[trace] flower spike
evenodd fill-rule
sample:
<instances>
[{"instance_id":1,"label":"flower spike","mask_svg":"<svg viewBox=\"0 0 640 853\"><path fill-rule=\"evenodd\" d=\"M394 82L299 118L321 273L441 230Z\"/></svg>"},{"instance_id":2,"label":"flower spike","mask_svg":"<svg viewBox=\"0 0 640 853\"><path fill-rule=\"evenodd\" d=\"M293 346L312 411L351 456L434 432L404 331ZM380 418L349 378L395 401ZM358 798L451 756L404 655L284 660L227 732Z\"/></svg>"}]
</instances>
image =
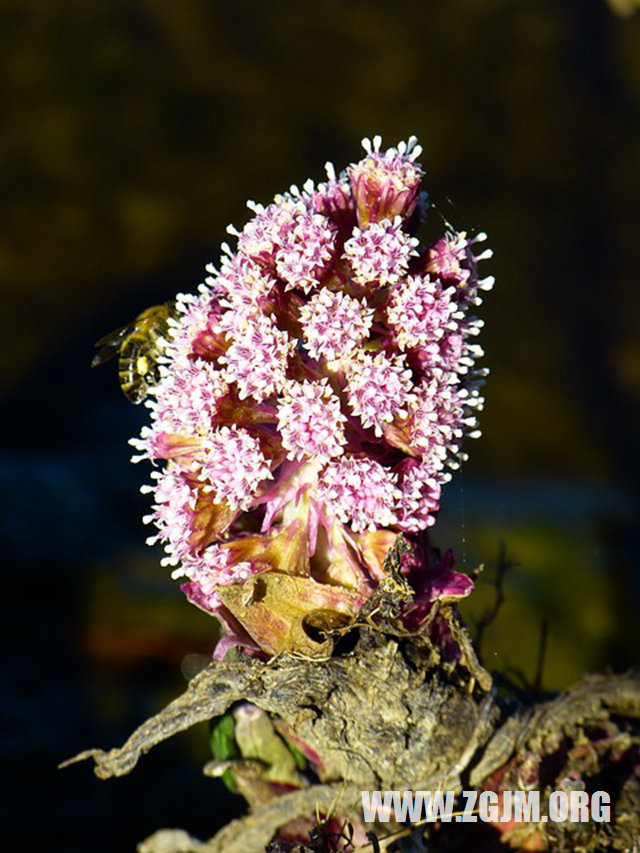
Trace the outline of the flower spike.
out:
<instances>
[{"instance_id":1,"label":"flower spike","mask_svg":"<svg viewBox=\"0 0 640 853\"><path fill-rule=\"evenodd\" d=\"M158 368L160 379L147 402L151 421L133 441L137 457L159 463L145 491L153 496L153 508L145 520L156 529L148 541L165 545L165 559L191 602L220 618L226 634L217 654L236 644L266 655L291 650L326 652L326 643L305 635L305 626L352 620L385 574L385 555L400 532L411 544L407 576L417 595L407 618L418 626L437 596L467 594L472 582L453 572L451 555L442 563L442 593L419 554L419 535L435 523L444 484L464 459L463 440L479 436L480 387L487 370L475 366L483 351L474 340L483 324L471 314L494 283L492 276L478 277L478 264L492 253L475 249L487 237L450 230L430 245L420 246L417 231L427 208L416 137L384 151L380 135L363 141L365 156L340 174L327 162L325 182L294 185L267 205L247 202L253 217L242 228L228 227L237 249L223 243L219 265L208 264L206 282L193 294L179 294Z\"/></svg>"}]
</instances>

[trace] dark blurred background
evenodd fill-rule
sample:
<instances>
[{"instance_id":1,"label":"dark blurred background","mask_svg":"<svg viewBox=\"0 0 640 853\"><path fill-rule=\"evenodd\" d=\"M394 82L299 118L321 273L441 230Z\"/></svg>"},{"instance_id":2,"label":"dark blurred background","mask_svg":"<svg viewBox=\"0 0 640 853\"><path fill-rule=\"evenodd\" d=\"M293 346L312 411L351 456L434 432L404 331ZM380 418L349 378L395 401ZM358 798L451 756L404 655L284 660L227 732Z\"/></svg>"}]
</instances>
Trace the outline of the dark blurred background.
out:
<instances>
[{"instance_id":1,"label":"dark blurred background","mask_svg":"<svg viewBox=\"0 0 640 853\"><path fill-rule=\"evenodd\" d=\"M464 0L277 3L149 0L1 0L0 11L3 116L0 138L3 433L0 463L7 664L3 680L5 794L1 803L23 834L19 849L93 853L129 849L158 826L183 826L203 838L243 806L199 773L208 751L206 726L155 750L127 779L99 782L85 764L57 772L55 763L89 746L112 747L186 685L185 679L212 653L214 622L187 604L144 540L146 501L137 491L149 472L129 464L128 442L146 418L119 393L115 364L91 372L92 342L149 306L200 283L205 261L216 261L227 223L244 224L246 198L265 202L294 182L321 178L327 158L341 167L360 157L360 137L381 133L388 146L415 133L423 145L428 188L458 228L487 230L496 257L483 268L498 280L482 311L489 378L482 440L471 444L469 463L448 488L434 538L443 547L454 547L464 567L487 566L465 614L472 628L494 601L500 543L514 566L506 575L503 607L481 641L485 663L524 684L534 682L545 619L549 630L541 686L560 689L590 670L625 668L638 662L640 597L638 554L640 368L639 207L640 16L632 16L634 0Z\"/></svg>"}]
</instances>

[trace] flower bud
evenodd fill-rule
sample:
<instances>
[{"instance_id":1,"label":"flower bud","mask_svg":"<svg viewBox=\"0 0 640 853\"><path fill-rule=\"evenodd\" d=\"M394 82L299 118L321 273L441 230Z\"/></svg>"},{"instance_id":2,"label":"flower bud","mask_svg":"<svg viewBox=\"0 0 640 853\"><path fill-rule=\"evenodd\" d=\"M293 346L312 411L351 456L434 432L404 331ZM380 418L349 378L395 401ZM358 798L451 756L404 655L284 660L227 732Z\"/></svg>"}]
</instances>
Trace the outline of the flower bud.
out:
<instances>
[{"instance_id":1,"label":"flower bud","mask_svg":"<svg viewBox=\"0 0 640 853\"><path fill-rule=\"evenodd\" d=\"M372 143L367 139L363 140L363 145L368 155L358 163L350 166L348 172L356 204L358 223L361 228L385 219L393 220L397 217L407 220L416 208L423 171L415 161L422 151L414 136L406 143L400 143L397 148L392 148L380 153L381 137L375 136Z\"/></svg>"}]
</instances>

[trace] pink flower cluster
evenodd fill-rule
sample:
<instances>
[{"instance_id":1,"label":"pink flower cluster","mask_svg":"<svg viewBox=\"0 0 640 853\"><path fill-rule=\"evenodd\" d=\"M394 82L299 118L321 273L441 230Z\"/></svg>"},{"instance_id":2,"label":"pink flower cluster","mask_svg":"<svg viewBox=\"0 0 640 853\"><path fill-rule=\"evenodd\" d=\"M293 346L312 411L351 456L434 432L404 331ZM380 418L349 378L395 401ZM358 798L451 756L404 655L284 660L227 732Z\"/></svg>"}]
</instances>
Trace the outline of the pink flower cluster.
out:
<instances>
[{"instance_id":1,"label":"pink flower cluster","mask_svg":"<svg viewBox=\"0 0 640 853\"><path fill-rule=\"evenodd\" d=\"M146 520L157 528L150 541L162 541L175 577L184 577L184 590L197 605L220 615L230 632L242 633L236 615L225 612L217 592L266 571L290 572L367 597L381 579L384 554L398 532L416 533L434 524L442 486L463 458L462 438L477 436L476 412L483 406L479 390L485 371L474 366L482 351L473 341L482 324L470 313L494 280L478 278L477 262L491 253L477 254L475 246L486 236L448 232L430 245L421 246L416 235L428 208L415 137L383 152L380 137L364 141L365 157L338 176L328 163L326 182L295 187L265 207L250 202L253 217L242 230L228 229L238 242L235 252L225 244L219 266L208 265L209 276L196 294L179 294L160 368L161 378L148 401L152 422L133 443L142 458L165 462L153 475L154 508Z\"/></svg>"}]
</instances>

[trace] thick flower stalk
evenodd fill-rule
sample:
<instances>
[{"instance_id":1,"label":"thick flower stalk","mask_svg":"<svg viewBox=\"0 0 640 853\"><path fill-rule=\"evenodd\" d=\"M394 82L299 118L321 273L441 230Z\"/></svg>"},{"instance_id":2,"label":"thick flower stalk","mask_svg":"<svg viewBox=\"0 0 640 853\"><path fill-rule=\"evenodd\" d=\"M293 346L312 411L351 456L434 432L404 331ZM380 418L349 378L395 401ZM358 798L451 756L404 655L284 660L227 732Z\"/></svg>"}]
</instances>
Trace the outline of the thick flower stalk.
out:
<instances>
[{"instance_id":1,"label":"thick flower stalk","mask_svg":"<svg viewBox=\"0 0 640 853\"><path fill-rule=\"evenodd\" d=\"M352 620L384 576L384 557L398 533L411 537L434 523L444 482L465 457L462 439L479 435L475 416L483 404L479 389L485 372L474 365L483 352L473 340L483 324L471 314L494 280L478 276L476 246L486 236L451 232L422 247L416 235L428 209L415 137L383 152L378 138L364 141L365 157L338 176L328 163L326 182L293 187L266 207L250 202L253 218L240 230L228 228L238 243L235 251L225 244L221 260L195 294L179 294L160 365L160 379L148 401L152 421L133 442L140 458L162 463L152 474L153 509L146 521L157 529L149 542L163 542L167 563L191 602L219 617L227 632L218 657L234 642L270 654L289 649L305 650L299 629L313 613L321 629L329 614ZM460 592L459 574L452 585Z\"/></svg>"}]
</instances>

